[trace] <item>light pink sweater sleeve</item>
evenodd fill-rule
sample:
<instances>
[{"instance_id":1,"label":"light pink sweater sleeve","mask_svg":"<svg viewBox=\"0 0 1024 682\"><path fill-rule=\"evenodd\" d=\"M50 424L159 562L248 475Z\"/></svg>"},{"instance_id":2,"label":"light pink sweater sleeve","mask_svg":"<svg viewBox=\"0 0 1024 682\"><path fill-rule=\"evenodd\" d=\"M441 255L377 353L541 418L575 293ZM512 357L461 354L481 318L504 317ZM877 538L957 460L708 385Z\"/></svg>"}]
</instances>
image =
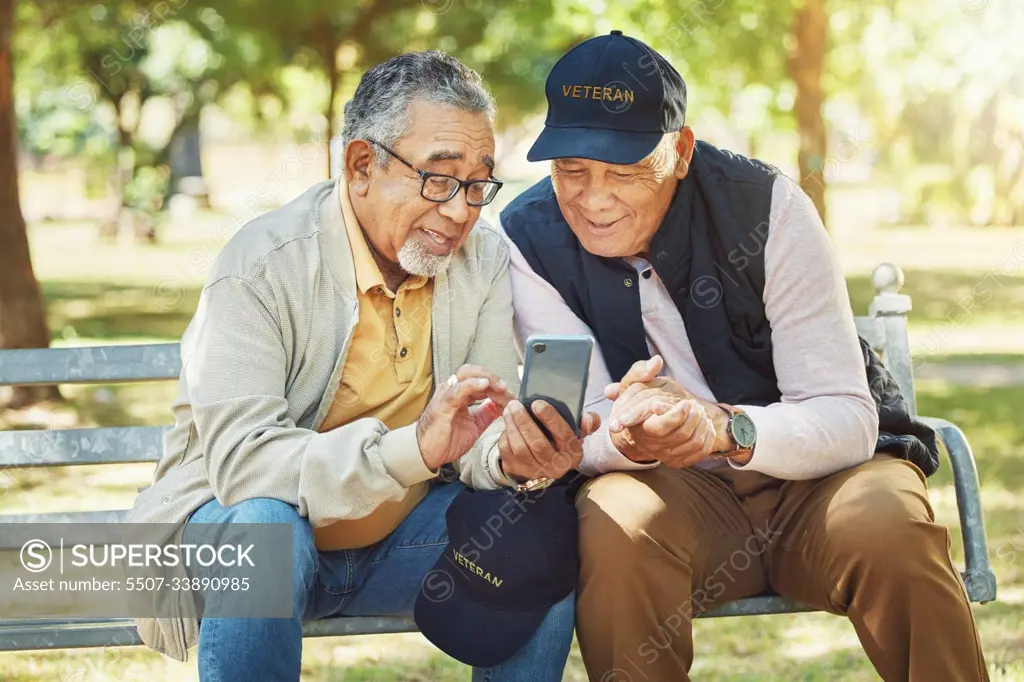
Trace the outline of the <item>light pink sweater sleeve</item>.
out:
<instances>
[{"instance_id":1,"label":"light pink sweater sleeve","mask_svg":"<svg viewBox=\"0 0 1024 682\"><path fill-rule=\"evenodd\" d=\"M741 468L755 470L782 479L814 479L866 461L873 455L878 425L877 409L869 392L864 364L842 271L829 237L810 199L795 182L781 175L775 180L765 255L766 283L763 295L767 317L770 323L773 354L781 401L767 406L743 406L755 423L758 440L751 460Z\"/></svg>"}]
</instances>

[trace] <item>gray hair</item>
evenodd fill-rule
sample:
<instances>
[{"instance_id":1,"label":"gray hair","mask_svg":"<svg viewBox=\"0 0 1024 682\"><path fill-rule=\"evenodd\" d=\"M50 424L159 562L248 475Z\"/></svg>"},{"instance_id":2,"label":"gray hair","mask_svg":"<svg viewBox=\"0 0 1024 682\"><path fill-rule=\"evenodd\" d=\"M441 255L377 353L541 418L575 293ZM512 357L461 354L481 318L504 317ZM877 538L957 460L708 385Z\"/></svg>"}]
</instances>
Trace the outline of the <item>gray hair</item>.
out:
<instances>
[{"instance_id":1,"label":"gray hair","mask_svg":"<svg viewBox=\"0 0 1024 682\"><path fill-rule=\"evenodd\" d=\"M351 100L345 104L342 140L345 146L355 139L372 139L391 148L406 132L409 122L408 110L411 104L418 100L447 105L466 111L485 114L493 121L495 110L494 100L483 86L480 75L452 56L436 50L421 52L410 52L392 58L372 68L363 75ZM374 145L374 155L378 164L386 166L390 158L386 151Z\"/></svg>"},{"instance_id":2,"label":"gray hair","mask_svg":"<svg viewBox=\"0 0 1024 682\"><path fill-rule=\"evenodd\" d=\"M665 134L651 153L640 162L642 164L660 173L664 173L671 174L673 170L679 161L679 155L676 151L676 145L679 139L680 135L679 131L673 131Z\"/></svg>"}]
</instances>

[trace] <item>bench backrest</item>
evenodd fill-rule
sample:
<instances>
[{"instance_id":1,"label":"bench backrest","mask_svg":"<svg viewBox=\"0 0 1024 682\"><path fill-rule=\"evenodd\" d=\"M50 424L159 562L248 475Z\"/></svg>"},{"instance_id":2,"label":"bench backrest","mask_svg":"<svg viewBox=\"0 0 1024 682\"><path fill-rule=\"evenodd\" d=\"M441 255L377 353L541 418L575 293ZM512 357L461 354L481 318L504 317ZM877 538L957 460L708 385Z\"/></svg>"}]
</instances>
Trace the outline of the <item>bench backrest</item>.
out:
<instances>
[{"instance_id":1,"label":"bench backrest","mask_svg":"<svg viewBox=\"0 0 1024 682\"><path fill-rule=\"evenodd\" d=\"M0 385L93 384L171 380L178 379L181 363L179 343L0 351ZM0 432L0 469L115 463L157 462L162 453L162 437L168 427L128 426L58 430L12 431ZM898 294L904 275L894 266L884 264L876 268L873 278L877 293L868 315L856 318L857 330L881 356L902 387L912 409L916 413L908 338L906 313L910 310L909 297Z\"/></svg>"}]
</instances>

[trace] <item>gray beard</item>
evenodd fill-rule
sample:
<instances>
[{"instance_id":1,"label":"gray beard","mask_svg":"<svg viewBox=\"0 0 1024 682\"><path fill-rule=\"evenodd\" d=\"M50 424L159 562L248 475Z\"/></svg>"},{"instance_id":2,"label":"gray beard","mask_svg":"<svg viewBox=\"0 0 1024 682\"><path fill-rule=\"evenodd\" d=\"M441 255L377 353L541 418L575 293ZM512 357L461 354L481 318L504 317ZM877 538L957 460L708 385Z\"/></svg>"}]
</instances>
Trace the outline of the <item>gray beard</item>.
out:
<instances>
[{"instance_id":1,"label":"gray beard","mask_svg":"<svg viewBox=\"0 0 1024 682\"><path fill-rule=\"evenodd\" d=\"M415 238L408 238L398 252L398 263L405 272L415 276L434 277L446 269L451 259L451 253L441 256L433 253Z\"/></svg>"}]
</instances>

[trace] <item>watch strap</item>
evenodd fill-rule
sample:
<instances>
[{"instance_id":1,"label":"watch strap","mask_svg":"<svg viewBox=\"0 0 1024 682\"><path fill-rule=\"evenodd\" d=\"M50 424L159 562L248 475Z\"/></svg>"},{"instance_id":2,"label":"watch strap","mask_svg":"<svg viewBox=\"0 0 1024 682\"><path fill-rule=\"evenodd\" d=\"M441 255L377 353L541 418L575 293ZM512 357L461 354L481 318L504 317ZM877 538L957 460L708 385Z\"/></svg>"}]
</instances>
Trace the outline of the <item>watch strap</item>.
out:
<instances>
[{"instance_id":1,"label":"watch strap","mask_svg":"<svg viewBox=\"0 0 1024 682\"><path fill-rule=\"evenodd\" d=\"M503 477L511 483L511 488L519 492L530 492L544 489L553 484L556 480L549 477L541 477L524 481L520 481L507 474L503 468L500 454L496 460L497 466Z\"/></svg>"}]
</instances>

